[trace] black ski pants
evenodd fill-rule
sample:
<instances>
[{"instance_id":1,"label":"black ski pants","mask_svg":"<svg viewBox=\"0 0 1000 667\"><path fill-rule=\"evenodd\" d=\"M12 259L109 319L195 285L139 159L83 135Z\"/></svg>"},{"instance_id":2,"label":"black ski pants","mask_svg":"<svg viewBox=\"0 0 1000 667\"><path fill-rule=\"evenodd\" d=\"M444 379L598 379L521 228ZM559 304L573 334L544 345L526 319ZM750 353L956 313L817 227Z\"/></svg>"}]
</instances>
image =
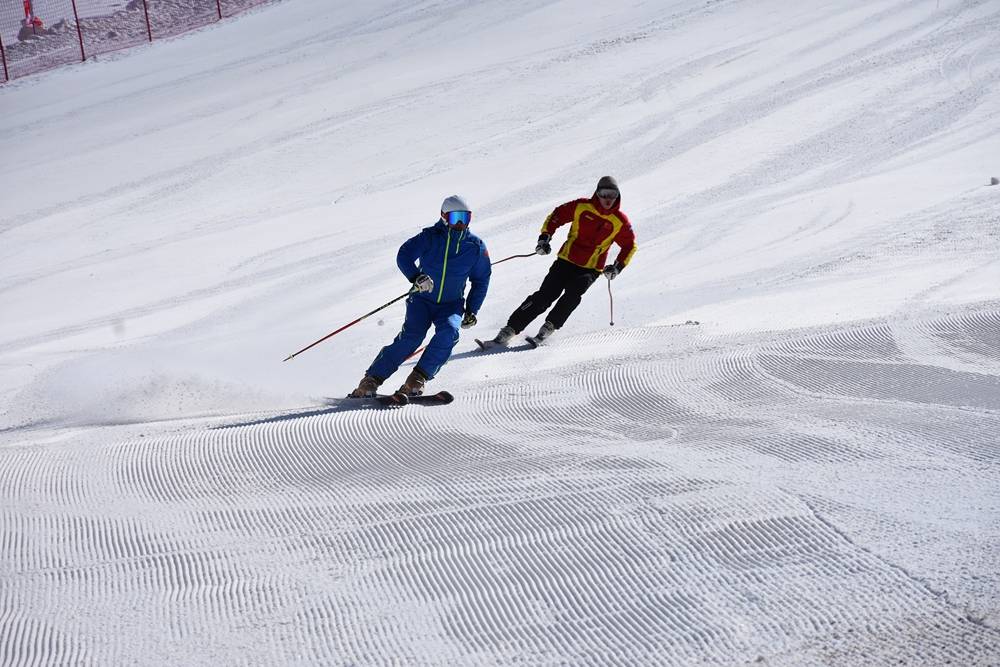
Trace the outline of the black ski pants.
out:
<instances>
[{"instance_id":1,"label":"black ski pants","mask_svg":"<svg viewBox=\"0 0 1000 667\"><path fill-rule=\"evenodd\" d=\"M545 311L558 299L547 318L557 329L562 327L569 316L580 303L583 295L602 273L598 270L581 267L559 257L552 265L538 290L529 296L511 315L506 324L517 332L521 332L536 318Z\"/></svg>"}]
</instances>

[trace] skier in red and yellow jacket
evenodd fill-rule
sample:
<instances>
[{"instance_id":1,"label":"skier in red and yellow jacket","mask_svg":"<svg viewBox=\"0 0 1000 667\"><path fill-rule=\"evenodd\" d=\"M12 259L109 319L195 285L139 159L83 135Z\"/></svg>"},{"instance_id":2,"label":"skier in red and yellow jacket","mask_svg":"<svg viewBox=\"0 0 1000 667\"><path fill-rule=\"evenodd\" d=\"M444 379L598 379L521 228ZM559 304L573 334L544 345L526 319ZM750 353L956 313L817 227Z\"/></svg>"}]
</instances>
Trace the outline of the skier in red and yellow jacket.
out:
<instances>
[{"instance_id":1,"label":"skier in red and yellow jacket","mask_svg":"<svg viewBox=\"0 0 1000 667\"><path fill-rule=\"evenodd\" d=\"M614 178L605 176L600 179L592 197L570 201L555 208L544 222L535 250L537 254L546 255L551 252L550 242L553 234L560 226L571 225L569 233L549 271L538 290L529 296L510 316L507 323L493 340L498 344L505 345L554 303L535 339L543 340L563 326L569 316L581 301L583 295L602 273L610 280L615 278L628 264L636 250L634 233L627 217L620 209L620 191ZM610 247L614 242L620 249L614 262L605 264Z\"/></svg>"}]
</instances>

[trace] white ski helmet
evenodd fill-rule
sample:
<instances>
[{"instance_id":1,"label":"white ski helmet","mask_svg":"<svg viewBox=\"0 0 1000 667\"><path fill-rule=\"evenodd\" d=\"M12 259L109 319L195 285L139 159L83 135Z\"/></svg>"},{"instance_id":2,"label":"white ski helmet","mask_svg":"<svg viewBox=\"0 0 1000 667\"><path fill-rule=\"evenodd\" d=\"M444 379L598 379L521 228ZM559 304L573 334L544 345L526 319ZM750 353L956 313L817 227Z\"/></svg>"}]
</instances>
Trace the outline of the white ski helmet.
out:
<instances>
[{"instance_id":1,"label":"white ski helmet","mask_svg":"<svg viewBox=\"0 0 1000 667\"><path fill-rule=\"evenodd\" d=\"M450 227L458 229L465 229L471 221L472 214L469 207L463 198L457 195L448 196L442 203L441 212L441 220Z\"/></svg>"},{"instance_id":2,"label":"white ski helmet","mask_svg":"<svg viewBox=\"0 0 1000 667\"><path fill-rule=\"evenodd\" d=\"M462 196L456 195L452 195L444 199L441 206L441 213L447 213L453 211L472 211Z\"/></svg>"}]
</instances>

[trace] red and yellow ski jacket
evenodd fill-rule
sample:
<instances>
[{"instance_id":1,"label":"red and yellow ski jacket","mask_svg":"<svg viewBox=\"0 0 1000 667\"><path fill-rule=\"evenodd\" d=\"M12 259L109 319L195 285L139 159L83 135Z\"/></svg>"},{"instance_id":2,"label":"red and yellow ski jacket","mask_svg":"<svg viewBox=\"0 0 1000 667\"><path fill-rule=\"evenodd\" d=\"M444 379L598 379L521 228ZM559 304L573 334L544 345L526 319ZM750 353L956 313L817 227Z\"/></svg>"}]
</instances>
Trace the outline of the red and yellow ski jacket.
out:
<instances>
[{"instance_id":1,"label":"red and yellow ski jacket","mask_svg":"<svg viewBox=\"0 0 1000 667\"><path fill-rule=\"evenodd\" d=\"M599 270L604 269L609 248L613 242L621 247L615 262L622 267L627 266L636 249L634 233L627 217L619 208L620 196L611 210L604 210L595 197L578 199L561 205L552 211L543 224L541 232L551 236L561 226L571 224L569 234L557 256L581 267Z\"/></svg>"}]
</instances>

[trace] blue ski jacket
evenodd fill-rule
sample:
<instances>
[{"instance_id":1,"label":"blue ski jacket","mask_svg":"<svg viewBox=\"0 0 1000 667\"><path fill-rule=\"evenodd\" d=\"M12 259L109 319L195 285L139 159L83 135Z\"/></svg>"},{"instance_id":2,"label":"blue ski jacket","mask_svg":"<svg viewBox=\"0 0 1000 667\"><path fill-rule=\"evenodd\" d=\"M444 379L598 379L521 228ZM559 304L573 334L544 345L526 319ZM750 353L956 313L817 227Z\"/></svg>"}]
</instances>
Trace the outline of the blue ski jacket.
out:
<instances>
[{"instance_id":1,"label":"blue ski jacket","mask_svg":"<svg viewBox=\"0 0 1000 667\"><path fill-rule=\"evenodd\" d=\"M419 233L402 244L397 255L397 266L411 283L420 272L428 275L434 280L434 289L430 292L417 293L412 296L436 303L446 303L462 299L465 295L466 282L470 280L471 284L464 310L477 314L486 296L491 275L491 262L485 243L467 229L459 230L451 228L443 221L438 221L435 225L425 228Z\"/></svg>"}]
</instances>

